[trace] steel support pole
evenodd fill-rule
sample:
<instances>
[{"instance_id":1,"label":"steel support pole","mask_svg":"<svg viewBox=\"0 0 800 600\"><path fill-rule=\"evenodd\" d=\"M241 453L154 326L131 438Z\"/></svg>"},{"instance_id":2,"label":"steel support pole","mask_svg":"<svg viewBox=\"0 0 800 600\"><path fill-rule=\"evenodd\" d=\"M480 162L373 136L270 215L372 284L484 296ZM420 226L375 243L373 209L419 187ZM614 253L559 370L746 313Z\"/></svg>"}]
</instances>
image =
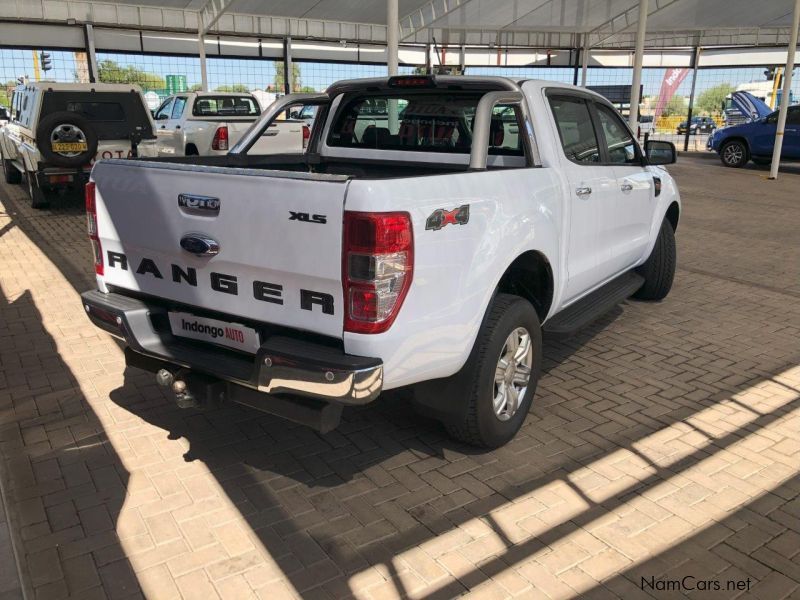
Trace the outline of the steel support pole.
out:
<instances>
[{"instance_id":1,"label":"steel support pole","mask_svg":"<svg viewBox=\"0 0 800 600\"><path fill-rule=\"evenodd\" d=\"M398 74L399 17L398 0L387 0L387 53L388 73L390 77Z\"/></svg>"},{"instance_id":2,"label":"steel support pole","mask_svg":"<svg viewBox=\"0 0 800 600\"><path fill-rule=\"evenodd\" d=\"M291 37L288 36L284 38L283 50L284 88L284 94L289 94L293 92L292 87L293 83L293 69L291 47Z\"/></svg>"},{"instance_id":3,"label":"steel support pole","mask_svg":"<svg viewBox=\"0 0 800 600\"><path fill-rule=\"evenodd\" d=\"M581 55L582 62L581 67L581 86L586 88L587 79L589 56L590 52L589 39L589 35L584 33L584 38L583 49Z\"/></svg>"},{"instance_id":4,"label":"steel support pole","mask_svg":"<svg viewBox=\"0 0 800 600\"><path fill-rule=\"evenodd\" d=\"M642 69L647 17L649 0L639 0L638 19L634 63L634 68L631 92L629 119L629 124L632 131L637 131Z\"/></svg>"},{"instance_id":5,"label":"steel support pole","mask_svg":"<svg viewBox=\"0 0 800 600\"><path fill-rule=\"evenodd\" d=\"M689 102L687 120L687 127L684 142L684 152L688 151L689 142L693 112L697 76L700 53L700 48L696 47L692 57L692 64L691 66L693 71L692 78L692 83ZM655 128L655 123L653 125Z\"/></svg>"},{"instance_id":6,"label":"steel support pole","mask_svg":"<svg viewBox=\"0 0 800 600\"><path fill-rule=\"evenodd\" d=\"M94 33L92 24L88 23L84 25L84 33L89 83L96 83L99 77L99 73L96 55Z\"/></svg>"},{"instance_id":7,"label":"steel support pole","mask_svg":"<svg viewBox=\"0 0 800 600\"><path fill-rule=\"evenodd\" d=\"M769 179L777 179L780 164L780 160L787 117L788 109L790 102L792 79L792 73L795 63L795 57L798 40L798 29L800 26L800 0L795 0L794 6L790 39L787 56L787 61L784 76L783 87L774 146Z\"/></svg>"},{"instance_id":8,"label":"steel support pole","mask_svg":"<svg viewBox=\"0 0 800 600\"><path fill-rule=\"evenodd\" d=\"M208 82L206 58L205 45L205 36L201 33L198 37L199 58L201 77L201 89L204 91L208 91Z\"/></svg>"},{"instance_id":9,"label":"steel support pole","mask_svg":"<svg viewBox=\"0 0 800 600\"><path fill-rule=\"evenodd\" d=\"M398 0L387 0L387 56L388 76L394 76L398 74L399 16ZM388 105L388 125L390 132L394 134L398 132L399 128L397 100L389 100Z\"/></svg>"}]
</instances>

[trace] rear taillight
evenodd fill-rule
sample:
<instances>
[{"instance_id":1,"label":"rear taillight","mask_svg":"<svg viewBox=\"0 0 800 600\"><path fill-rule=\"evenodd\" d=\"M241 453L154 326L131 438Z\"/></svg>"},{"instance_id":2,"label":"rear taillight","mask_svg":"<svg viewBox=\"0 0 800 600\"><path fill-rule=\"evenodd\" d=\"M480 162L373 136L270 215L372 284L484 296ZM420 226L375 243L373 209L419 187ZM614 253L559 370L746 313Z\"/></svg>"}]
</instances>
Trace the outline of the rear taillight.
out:
<instances>
[{"instance_id":1,"label":"rear taillight","mask_svg":"<svg viewBox=\"0 0 800 600\"><path fill-rule=\"evenodd\" d=\"M97 220L96 203L96 186L94 182L88 182L85 186L85 199L88 236L93 250L96 275L104 275L104 267L101 244L100 244Z\"/></svg>"},{"instance_id":2,"label":"rear taillight","mask_svg":"<svg viewBox=\"0 0 800 600\"><path fill-rule=\"evenodd\" d=\"M372 213L346 211L344 219L343 268L343 283L345 302L344 331L358 333L380 333L388 330L400 310L411 283L413 272L413 233L409 214L404 212Z\"/></svg>"},{"instance_id":3,"label":"rear taillight","mask_svg":"<svg viewBox=\"0 0 800 600\"><path fill-rule=\"evenodd\" d=\"M217 128L212 141L212 150L228 150L229 146L229 134L227 126L224 125Z\"/></svg>"},{"instance_id":4,"label":"rear taillight","mask_svg":"<svg viewBox=\"0 0 800 600\"><path fill-rule=\"evenodd\" d=\"M310 128L306 125L302 125L302 146L304 150L307 149L309 143L310 137Z\"/></svg>"}]
</instances>

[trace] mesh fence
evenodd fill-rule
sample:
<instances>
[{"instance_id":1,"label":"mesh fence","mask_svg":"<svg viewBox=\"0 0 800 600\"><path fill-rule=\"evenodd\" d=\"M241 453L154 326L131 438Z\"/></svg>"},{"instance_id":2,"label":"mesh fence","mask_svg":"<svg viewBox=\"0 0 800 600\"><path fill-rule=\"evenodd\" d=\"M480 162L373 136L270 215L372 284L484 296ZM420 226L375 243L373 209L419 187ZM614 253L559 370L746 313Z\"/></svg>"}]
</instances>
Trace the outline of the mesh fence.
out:
<instances>
[{"instance_id":1,"label":"mesh fence","mask_svg":"<svg viewBox=\"0 0 800 600\"><path fill-rule=\"evenodd\" d=\"M710 129L741 121L744 117L730 106L729 94L736 90L747 90L775 109L779 106L782 82L782 67L773 65L702 68L697 71L695 98L692 108L693 122L702 119L703 127L690 129L689 148L703 149ZM98 52L97 57L100 82L137 83L145 92L153 108L168 94L200 88L201 79L199 57L188 56ZM88 68L85 53L59 50L0 48L0 104L7 105L9 94L19 77L63 82L88 81ZM690 71L657 116L656 107L666 68L644 68L642 75L642 89L640 133L682 144L688 115L690 94L693 75ZM268 58L233 58L207 57L207 71L210 91L284 91L284 67L281 61ZM293 91L321 91L337 80L386 75L386 66L381 64L314 61L294 61L291 75ZM467 66L464 74L540 79L569 83L580 80L580 70L572 67L551 67ZM605 94L615 87L630 89L633 73L632 68L590 67L587 71L587 85ZM800 101L800 77L795 77L792 88L792 102ZM418 68L412 65L400 66L400 74L411 74ZM628 105L624 102L615 102L623 114L627 113ZM43 59L49 61L49 69L44 71Z\"/></svg>"}]
</instances>

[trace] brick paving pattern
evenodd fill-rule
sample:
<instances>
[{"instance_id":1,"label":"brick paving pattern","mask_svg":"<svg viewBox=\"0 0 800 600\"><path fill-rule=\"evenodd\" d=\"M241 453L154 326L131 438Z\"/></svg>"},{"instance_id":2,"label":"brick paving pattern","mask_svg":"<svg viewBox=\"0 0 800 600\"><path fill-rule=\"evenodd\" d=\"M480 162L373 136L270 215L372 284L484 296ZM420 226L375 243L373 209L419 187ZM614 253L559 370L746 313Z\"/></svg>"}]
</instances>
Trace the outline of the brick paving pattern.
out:
<instances>
[{"instance_id":1,"label":"brick paving pattern","mask_svg":"<svg viewBox=\"0 0 800 600\"><path fill-rule=\"evenodd\" d=\"M2 186L0 200L0 455L10 525L22 560L23 583L30 598L234 598L452 598L672 598L681 593L650 588L672 580L740 582L750 588L703 593L702 597L780 599L800 595L800 252L797 168L776 182L764 181L764 169L729 170L704 157L685 157L674 167L684 199L684 214L678 231L679 267L672 295L661 304L627 302L572 340L546 343L545 371L534 407L517 439L504 448L485 454L451 442L436 423L415 416L402 392L389 394L370 407L346 411L342 427L326 436L238 406L209 411L179 410L149 375L125 368L120 346L86 320L77 293L94 286L82 207L76 199L42 212L29 209L21 186Z\"/></svg>"}]
</instances>

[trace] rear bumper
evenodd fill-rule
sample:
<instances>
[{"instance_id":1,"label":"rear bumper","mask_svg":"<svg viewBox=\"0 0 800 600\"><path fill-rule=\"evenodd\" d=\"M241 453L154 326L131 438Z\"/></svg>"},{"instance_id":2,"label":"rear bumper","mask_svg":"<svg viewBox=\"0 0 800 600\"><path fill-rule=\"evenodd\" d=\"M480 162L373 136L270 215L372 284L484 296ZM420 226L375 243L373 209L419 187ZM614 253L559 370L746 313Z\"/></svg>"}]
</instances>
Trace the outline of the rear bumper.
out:
<instances>
[{"instance_id":1,"label":"rear bumper","mask_svg":"<svg viewBox=\"0 0 800 600\"><path fill-rule=\"evenodd\" d=\"M104 293L94 290L81 294L84 307L90 319L95 325L124 340L133 352L158 361L214 377L238 386L264 393L264 403L269 401L266 394L289 394L348 405L359 405L369 403L381 393L383 382L383 364L380 359L348 355L336 348L281 335L272 335L266 338L255 355L247 355L173 336L164 326L167 310L163 307L116 293ZM145 361L132 365L150 364Z\"/></svg>"}]
</instances>

